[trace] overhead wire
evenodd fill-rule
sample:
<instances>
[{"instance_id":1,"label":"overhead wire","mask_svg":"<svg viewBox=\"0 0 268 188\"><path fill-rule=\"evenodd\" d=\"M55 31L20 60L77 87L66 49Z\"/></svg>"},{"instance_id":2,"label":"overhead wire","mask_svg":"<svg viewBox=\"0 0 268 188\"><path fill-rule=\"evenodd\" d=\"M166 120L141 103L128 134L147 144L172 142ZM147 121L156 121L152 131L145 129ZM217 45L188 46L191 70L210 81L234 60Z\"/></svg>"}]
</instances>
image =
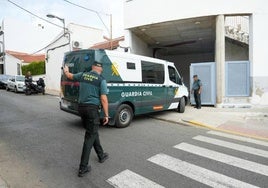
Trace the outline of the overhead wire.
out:
<instances>
[{"instance_id":1,"label":"overhead wire","mask_svg":"<svg viewBox=\"0 0 268 188\"><path fill-rule=\"evenodd\" d=\"M65 34L60 35L56 40L55 40L44 47L30 54L31 55L33 55L46 49L46 48L60 40L63 36L64 37Z\"/></svg>"},{"instance_id":2,"label":"overhead wire","mask_svg":"<svg viewBox=\"0 0 268 188\"><path fill-rule=\"evenodd\" d=\"M49 21L41 17L26 9L12 1L8 0L7 0L8 2L14 5L24 11L42 20L51 24L60 28L64 28L63 27L59 25Z\"/></svg>"},{"instance_id":3,"label":"overhead wire","mask_svg":"<svg viewBox=\"0 0 268 188\"><path fill-rule=\"evenodd\" d=\"M90 11L96 14L104 26L108 33L110 32L107 26L104 22L100 15L101 14L108 16L110 16L110 15L105 13L99 12L95 10L87 8L83 6L79 5L67 0L62 0L72 5L76 6L85 10ZM16 3L10 0L6 0L10 3L24 11L44 21L60 28L65 28L61 26L45 19L24 8ZM43 48L32 53L30 54L33 55L44 50L45 49L49 46L53 44L59 40L62 36L61 36L55 40L44 47Z\"/></svg>"},{"instance_id":4,"label":"overhead wire","mask_svg":"<svg viewBox=\"0 0 268 188\"><path fill-rule=\"evenodd\" d=\"M67 0L62 0L72 5L76 6L85 10L87 10L96 14L106 29L108 33L110 32L107 26L104 22L100 15L100 13L107 16L110 16L110 14L108 14L96 11L97 10L90 9L85 7L72 2Z\"/></svg>"},{"instance_id":5,"label":"overhead wire","mask_svg":"<svg viewBox=\"0 0 268 188\"><path fill-rule=\"evenodd\" d=\"M59 25L49 21L41 17L26 9L14 2L9 0L6 0L10 3L14 5L24 11L42 20L51 24L60 28L65 28ZM33 55L44 50L51 45L55 43L63 37L65 35L61 35L61 36L52 42L49 43L49 44L42 48L30 54L31 55Z\"/></svg>"}]
</instances>

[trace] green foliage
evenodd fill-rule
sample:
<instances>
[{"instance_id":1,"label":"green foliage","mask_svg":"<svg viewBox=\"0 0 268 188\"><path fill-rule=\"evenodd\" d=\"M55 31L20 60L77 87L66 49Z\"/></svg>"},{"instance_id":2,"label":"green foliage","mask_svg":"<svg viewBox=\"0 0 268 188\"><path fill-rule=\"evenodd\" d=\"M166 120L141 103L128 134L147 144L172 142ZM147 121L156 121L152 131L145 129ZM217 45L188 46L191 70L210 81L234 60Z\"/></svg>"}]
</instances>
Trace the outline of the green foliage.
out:
<instances>
[{"instance_id":1,"label":"green foliage","mask_svg":"<svg viewBox=\"0 0 268 188\"><path fill-rule=\"evenodd\" d=\"M23 65L22 68L22 74L25 75L26 75L27 72L30 71L32 75L38 75L45 74L45 61L40 61L38 62L33 62L28 64L30 65Z\"/></svg>"}]
</instances>

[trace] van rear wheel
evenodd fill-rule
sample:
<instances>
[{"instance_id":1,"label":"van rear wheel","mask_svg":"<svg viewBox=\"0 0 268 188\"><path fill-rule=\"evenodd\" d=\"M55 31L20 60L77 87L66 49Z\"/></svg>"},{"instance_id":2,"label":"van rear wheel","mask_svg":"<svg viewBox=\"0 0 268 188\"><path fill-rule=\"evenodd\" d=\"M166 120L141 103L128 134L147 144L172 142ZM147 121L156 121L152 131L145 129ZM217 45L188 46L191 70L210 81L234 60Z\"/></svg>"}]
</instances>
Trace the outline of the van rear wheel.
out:
<instances>
[{"instance_id":1,"label":"van rear wheel","mask_svg":"<svg viewBox=\"0 0 268 188\"><path fill-rule=\"evenodd\" d=\"M180 113L184 113L185 111L185 99L183 96L180 100L178 107L178 112Z\"/></svg>"},{"instance_id":2,"label":"van rear wheel","mask_svg":"<svg viewBox=\"0 0 268 188\"><path fill-rule=\"evenodd\" d=\"M117 111L117 113L115 121L115 126L118 128L124 128L128 126L131 122L133 118L133 112L132 108L128 105L127 104L123 104L121 105L120 105Z\"/></svg>"}]
</instances>

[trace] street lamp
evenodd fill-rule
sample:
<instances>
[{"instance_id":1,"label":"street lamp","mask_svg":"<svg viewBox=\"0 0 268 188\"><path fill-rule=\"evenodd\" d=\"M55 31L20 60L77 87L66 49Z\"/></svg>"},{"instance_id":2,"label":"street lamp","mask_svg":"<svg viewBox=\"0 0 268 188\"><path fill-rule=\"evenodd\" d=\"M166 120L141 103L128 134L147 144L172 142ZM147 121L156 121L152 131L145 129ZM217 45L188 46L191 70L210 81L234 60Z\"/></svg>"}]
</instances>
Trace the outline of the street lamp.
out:
<instances>
[{"instance_id":1,"label":"street lamp","mask_svg":"<svg viewBox=\"0 0 268 188\"><path fill-rule=\"evenodd\" d=\"M46 16L49 18L55 18L59 20L63 23L64 34L64 36L66 31L65 24L65 19L63 18L61 18L52 14L47 14Z\"/></svg>"}]
</instances>

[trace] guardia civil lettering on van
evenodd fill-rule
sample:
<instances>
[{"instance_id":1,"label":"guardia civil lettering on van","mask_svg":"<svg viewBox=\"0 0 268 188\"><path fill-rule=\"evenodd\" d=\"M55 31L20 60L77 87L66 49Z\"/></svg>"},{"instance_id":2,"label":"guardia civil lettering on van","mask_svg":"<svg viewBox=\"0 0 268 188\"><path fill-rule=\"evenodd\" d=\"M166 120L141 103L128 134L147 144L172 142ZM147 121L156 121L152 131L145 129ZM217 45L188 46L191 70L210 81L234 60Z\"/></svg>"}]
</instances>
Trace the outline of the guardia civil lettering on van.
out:
<instances>
[{"instance_id":1,"label":"guardia civil lettering on van","mask_svg":"<svg viewBox=\"0 0 268 188\"><path fill-rule=\"evenodd\" d=\"M188 89L184 84L177 69L174 65L174 63L158 59L121 52L104 50L98 50L88 49L69 52L64 55L63 66L68 65L69 67L69 71L74 74L80 72L89 71L94 61L102 62L103 70L102 76L106 79L109 93L108 95L110 119L109 124L118 127L127 127L131 122L134 116L158 111L171 110L176 110L182 114L185 110L185 106L188 101ZM67 112L78 114L77 108L78 106L79 84L67 79L62 71L61 82L61 91L60 108Z\"/></svg>"}]
</instances>

